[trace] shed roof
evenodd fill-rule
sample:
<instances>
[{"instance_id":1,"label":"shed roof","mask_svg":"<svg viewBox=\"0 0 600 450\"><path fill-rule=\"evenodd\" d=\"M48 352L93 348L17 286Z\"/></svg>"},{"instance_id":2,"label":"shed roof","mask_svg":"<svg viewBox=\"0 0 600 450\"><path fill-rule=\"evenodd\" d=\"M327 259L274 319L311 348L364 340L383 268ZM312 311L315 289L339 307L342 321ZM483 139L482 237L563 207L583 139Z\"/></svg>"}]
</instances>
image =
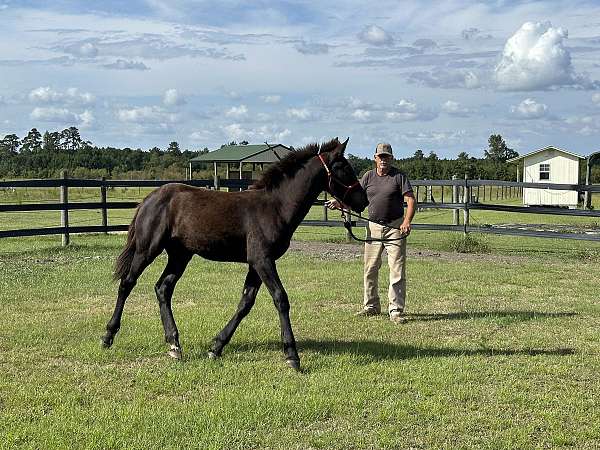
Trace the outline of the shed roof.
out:
<instances>
[{"instance_id":1,"label":"shed roof","mask_svg":"<svg viewBox=\"0 0 600 450\"><path fill-rule=\"evenodd\" d=\"M509 163L516 162L520 160L541 152L549 150L553 150L567 154L576 157L580 159L586 159L586 157L554 146L546 146L548 147L541 148L520 156L510 159L505 162Z\"/></svg>"},{"instance_id":2,"label":"shed roof","mask_svg":"<svg viewBox=\"0 0 600 450\"><path fill-rule=\"evenodd\" d=\"M289 148L281 144L272 145L262 144L256 145L228 145L224 146L219 149L203 154L191 159L190 162L228 162L232 163L237 162L268 163L275 162L284 157L288 154L293 151Z\"/></svg>"}]
</instances>

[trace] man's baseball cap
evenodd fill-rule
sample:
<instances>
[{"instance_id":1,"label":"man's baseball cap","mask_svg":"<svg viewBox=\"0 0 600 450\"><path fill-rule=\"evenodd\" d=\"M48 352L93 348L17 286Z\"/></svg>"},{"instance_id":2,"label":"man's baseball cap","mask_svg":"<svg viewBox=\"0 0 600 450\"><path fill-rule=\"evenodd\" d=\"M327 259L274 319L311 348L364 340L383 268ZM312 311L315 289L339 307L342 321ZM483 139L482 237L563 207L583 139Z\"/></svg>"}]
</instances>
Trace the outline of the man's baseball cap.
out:
<instances>
[{"instance_id":1,"label":"man's baseball cap","mask_svg":"<svg viewBox=\"0 0 600 450\"><path fill-rule=\"evenodd\" d=\"M376 147L375 155L379 155L384 154L388 155L393 156L392 148L390 144L388 143L378 143Z\"/></svg>"}]
</instances>

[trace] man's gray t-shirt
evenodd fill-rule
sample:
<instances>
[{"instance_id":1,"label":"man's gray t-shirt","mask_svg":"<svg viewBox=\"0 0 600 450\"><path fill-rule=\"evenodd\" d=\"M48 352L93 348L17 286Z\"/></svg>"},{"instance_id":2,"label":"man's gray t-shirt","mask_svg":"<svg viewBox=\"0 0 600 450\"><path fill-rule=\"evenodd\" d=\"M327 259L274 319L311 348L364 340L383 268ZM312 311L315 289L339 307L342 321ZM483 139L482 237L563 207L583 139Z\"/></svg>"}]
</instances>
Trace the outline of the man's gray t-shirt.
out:
<instances>
[{"instance_id":1,"label":"man's gray t-shirt","mask_svg":"<svg viewBox=\"0 0 600 450\"><path fill-rule=\"evenodd\" d=\"M387 174L383 176L379 176L375 169L370 170L363 175L360 182L367 195L369 201L368 210L370 219L382 223L389 223L403 216L404 193L412 192L412 187L406 175L395 167L391 167Z\"/></svg>"}]
</instances>

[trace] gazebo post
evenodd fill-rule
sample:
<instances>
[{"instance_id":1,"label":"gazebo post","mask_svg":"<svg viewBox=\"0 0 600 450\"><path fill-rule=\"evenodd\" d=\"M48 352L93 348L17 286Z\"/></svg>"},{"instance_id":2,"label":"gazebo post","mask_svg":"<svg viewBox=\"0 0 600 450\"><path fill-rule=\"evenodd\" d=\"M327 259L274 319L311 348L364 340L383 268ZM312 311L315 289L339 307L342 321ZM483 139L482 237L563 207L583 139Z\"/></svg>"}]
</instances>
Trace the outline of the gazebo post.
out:
<instances>
[{"instance_id":1,"label":"gazebo post","mask_svg":"<svg viewBox=\"0 0 600 450\"><path fill-rule=\"evenodd\" d=\"M586 179L585 183L588 187L590 183L591 167L590 163L590 159L589 155L586 159L587 164L586 165ZM584 208L587 209L591 209L591 194L589 191L585 191L584 196Z\"/></svg>"},{"instance_id":2,"label":"gazebo post","mask_svg":"<svg viewBox=\"0 0 600 450\"><path fill-rule=\"evenodd\" d=\"M218 178L217 167L217 163L216 161L213 163L214 167L214 186L215 190L218 190Z\"/></svg>"},{"instance_id":3,"label":"gazebo post","mask_svg":"<svg viewBox=\"0 0 600 450\"><path fill-rule=\"evenodd\" d=\"M242 180L242 166L243 164L241 160L239 163L239 179Z\"/></svg>"}]
</instances>

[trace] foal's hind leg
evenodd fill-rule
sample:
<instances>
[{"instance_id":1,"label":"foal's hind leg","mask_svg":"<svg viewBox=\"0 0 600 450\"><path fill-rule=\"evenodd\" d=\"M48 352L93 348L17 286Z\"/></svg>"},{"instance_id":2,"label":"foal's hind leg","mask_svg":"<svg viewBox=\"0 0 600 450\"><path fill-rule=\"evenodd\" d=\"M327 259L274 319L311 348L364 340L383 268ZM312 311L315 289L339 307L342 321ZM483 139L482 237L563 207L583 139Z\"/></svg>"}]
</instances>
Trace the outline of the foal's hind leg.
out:
<instances>
[{"instance_id":1,"label":"foal's hind leg","mask_svg":"<svg viewBox=\"0 0 600 450\"><path fill-rule=\"evenodd\" d=\"M145 269L156 257L160 252L135 252L128 274L122 278L120 282L116 304L113 314L106 327L106 333L102 338L103 346L108 349L113 343L114 337L120 329L121 319L125 303L127 298L135 286L140 275Z\"/></svg>"},{"instance_id":2,"label":"foal's hind leg","mask_svg":"<svg viewBox=\"0 0 600 450\"><path fill-rule=\"evenodd\" d=\"M168 355L176 359L181 359L182 355L178 331L172 312L171 302L176 283L180 279L192 256L190 253L181 253L177 254L173 253L169 253L168 263L155 286L155 290L159 304L161 319L163 324L165 335L165 341L171 346Z\"/></svg>"},{"instance_id":3,"label":"foal's hind leg","mask_svg":"<svg viewBox=\"0 0 600 450\"><path fill-rule=\"evenodd\" d=\"M223 348L230 340L242 319L249 313L255 302L256 296L262 283L260 278L254 269L250 266L246 279L241 299L236 312L232 318L219 334L213 340L212 346L208 354L210 358L215 358L220 356Z\"/></svg>"}]
</instances>

